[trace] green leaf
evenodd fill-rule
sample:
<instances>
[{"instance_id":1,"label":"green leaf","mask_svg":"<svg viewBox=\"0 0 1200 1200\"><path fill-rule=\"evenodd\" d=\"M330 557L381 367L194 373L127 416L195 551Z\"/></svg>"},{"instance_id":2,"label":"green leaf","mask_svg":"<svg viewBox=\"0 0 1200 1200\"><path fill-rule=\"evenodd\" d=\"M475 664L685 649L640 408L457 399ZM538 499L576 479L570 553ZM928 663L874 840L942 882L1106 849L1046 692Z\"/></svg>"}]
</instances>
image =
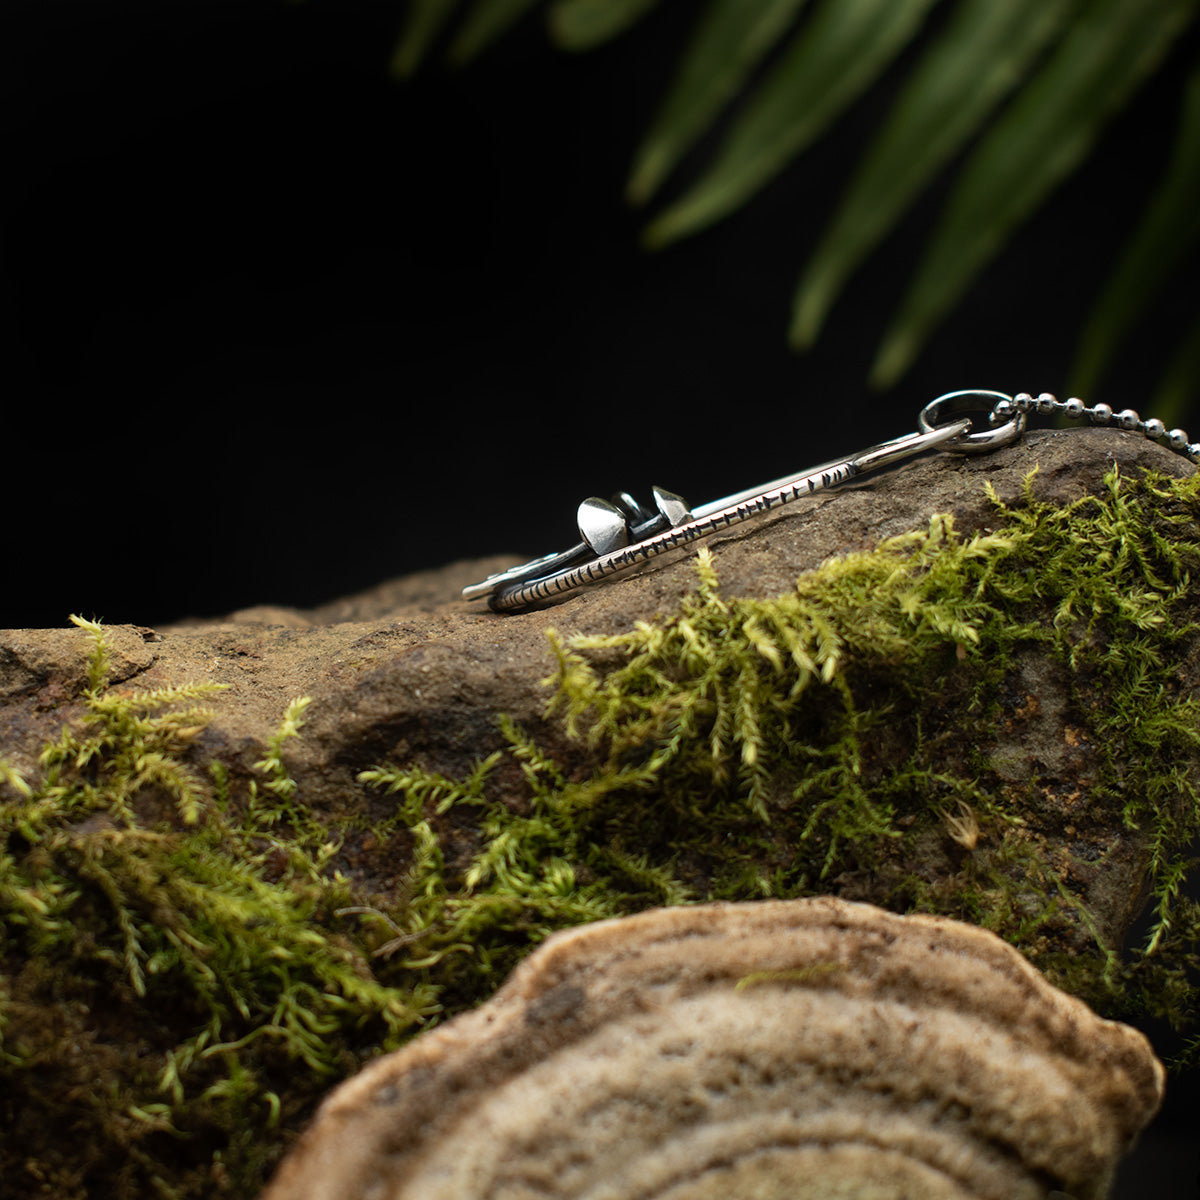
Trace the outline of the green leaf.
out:
<instances>
[{"instance_id":1,"label":"green leaf","mask_svg":"<svg viewBox=\"0 0 1200 1200\"><path fill-rule=\"evenodd\" d=\"M457 66L465 66L487 49L531 10L541 4L544 0L476 0L459 26L449 50L450 61Z\"/></svg>"},{"instance_id":2,"label":"green leaf","mask_svg":"<svg viewBox=\"0 0 1200 1200\"><path fill-rule=\"evenodd\" d=\"M1119 344L1154 295L1162 289L1200 238L1200 71L1195 72L1187 86L1172 160L1139 226L1120 258L1088 320L1072 375L1072 394L1084 396L1092 395Z\"/></svg>"},{"instance_id":3,"label":"green leaf","mask_svg":"<svg viewBox=\"0 0 1200 1200\"><path fill-rule=\"evenodd\" d=\"M649 198L722 109L742 89L753 70L782 37L806 0L712 0L698 21L667 96L637 152L626 193L633 203L643 203Z\"/></svg>"},{"instance_id":4,"label":"green leaf","mask_svg":"<svg viewBox=\"0 0 1200 1200\"><path fill-rule=\"evenodd\" d=\"M1088 154L1106 121L1153 69L1192 16L1196 0L1087 0L1056 51L976 148L957 182L942 219L873 367L872 383L887 388L908 368L937 323L941 321L985 264L999 251L1008 236Z\"/></svg>"},{"instance_id":5,"label":"green leaf","mask_svg":"<svg viewBox=\"0 0 1200 1200\"><path fill-rule=\"evenodd\" d=\"M882 129L860 162L849 190L817 248L796 293L790 339L799 349L811 346L847 278L894 227L920 193L1023 78L1076 5L1077 0L963 0L908 77Z\"/></svg>"},{"instance_id":6,"label":"green leaf","mask_svg":"<svg viewBox=\"0 0 1200 1200\"><path fill-rule=\"evenodd\" d=\"M404 79L410 78L427 58L434 41L457 9L459 0L409 0L405 24L389 64L389 71L394 77Z\"/></svg>"},{"instance_id":7,"label":"green leaf","mask_svg":"<svg viewBox=\"0 0 1200 1200\"><path fill-rule=\"evenodd\" d=\"M681 199L651 224L644 237L649 245L660 246L705 227L731 212L769 181L834 121L883 71L899 51L912 39L933 0L825 0L810 20L805 23L760 84L733 125L710 169Z\"/></svg>"},{"instance_id":8,"label":"green leaf","mask_svg":"<svg viewBox=\"0 0 1200 1200\"><path fill-rule=\"evenodd\" d=\"M657 5L660 0L558 0L553 5L549 15L551 34L558 45L572 51L588 50L625 32Z\"/></svg>"}]
</instances>

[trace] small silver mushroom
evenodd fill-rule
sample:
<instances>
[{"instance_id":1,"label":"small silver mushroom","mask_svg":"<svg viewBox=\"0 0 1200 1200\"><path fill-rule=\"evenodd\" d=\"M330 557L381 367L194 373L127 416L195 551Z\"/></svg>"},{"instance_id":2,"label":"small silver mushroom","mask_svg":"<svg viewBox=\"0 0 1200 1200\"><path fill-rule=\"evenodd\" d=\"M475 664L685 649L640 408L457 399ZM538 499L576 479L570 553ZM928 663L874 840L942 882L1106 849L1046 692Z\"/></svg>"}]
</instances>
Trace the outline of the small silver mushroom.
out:
<instances>
[{"instance_id":1,"label":"small silver mushroom","mask_svg":"<svg viewBox=\"0 0 1200 1200\"><path fill-rule=\"evenodd\" d=\"M1053 987L1013 949L986 931L943 918L895 915L868 905L820 899L660 909L557 934L526 960L491 1001L381 1059L333 1092L265 1192L263 1200L825 1200L837 1197L1032 1200L1061 1191L1082 1200L1106 1196L1117 1163L1160 1106L1165 1073L1144 1037Z\"/></svg>"}]
</instances>

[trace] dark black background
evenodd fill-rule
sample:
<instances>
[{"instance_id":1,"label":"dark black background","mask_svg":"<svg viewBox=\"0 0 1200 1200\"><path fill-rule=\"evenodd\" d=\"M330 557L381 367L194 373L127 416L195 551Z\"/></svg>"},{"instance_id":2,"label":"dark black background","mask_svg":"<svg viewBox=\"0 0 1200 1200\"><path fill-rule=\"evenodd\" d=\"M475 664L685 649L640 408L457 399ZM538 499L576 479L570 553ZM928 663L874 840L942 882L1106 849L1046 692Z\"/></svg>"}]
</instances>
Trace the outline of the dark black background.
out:
<instances>
[{"instance_id":1,"label":"dark black background","mask_svg":"<svg viewBox=\"0 0 1200 1200\"><path fill-rule=\"evenodd\" d=\"M540 553L572 540L571 514L582 496L661 483L698 502L912 428L915 410L940 392L972 385L1010 391L1064 390L1080 322L1167 156L1181 81L1194 48L1185 45L1110 129L1092 163L1017 235L892 394L872 396L864 381L884 326L946 192L936 187L848 291L817 351L797 358L784 345L790 291L852 164L912 57L904 58L811 154L730 221L657 256L638 249L639 218L620 199L631 152L654 107L695 5L674 0L627 38L583 57L554 52L533 20L465 73L436 67L401 85L386 70L401 18L394 3L7 2L0 12L0 118L5 182L0 190L4 536L0 627L62 625L71 612L148 625L265 602L309 606L413 570L495 552ZM1192 1195L1196 1171L1194 1085L1181 1082L1164 1121L1123 1174L1120 1196ZM1137 334L1097 400L1143 406L1183 320L1188 274Z\"/></svg>"},{"instance_id":2,"label":"dark black background","mask_svg":"<svg viewBox=\"0 0 1200 1200\"><path fill-rule=\"evenodd\" d=\"M1095 161L1018 235L895 391L875 397L864 384L873 353L946 191L937 187L849 289L817 351L799 358L784 345L791 289L852 164L912 57L904 58L808 157L739 214L708 233L654 256L638 248L639 217L621 199L631 153L659 98L695 6L675 0L627 37L586 56L553 51L535 18L463 73L436 65L405 85L386 72L401 19L397 3L9 3L0 12L0 109L6 182L0 192L6 528L0 627L61 625L71 611L145 625L267 602L308 606L413 570L492 552L539 553L573 541L573 507L584 495L663 485L700 502L911 428L916 409L943 390L971 386L1034 391L1064 389L1079 321L1167 155L1185 52L1112 127ZM1164 305L1099 400L1142 403L1159 376L1175 307Z\"/></svg>"}]
</instances>

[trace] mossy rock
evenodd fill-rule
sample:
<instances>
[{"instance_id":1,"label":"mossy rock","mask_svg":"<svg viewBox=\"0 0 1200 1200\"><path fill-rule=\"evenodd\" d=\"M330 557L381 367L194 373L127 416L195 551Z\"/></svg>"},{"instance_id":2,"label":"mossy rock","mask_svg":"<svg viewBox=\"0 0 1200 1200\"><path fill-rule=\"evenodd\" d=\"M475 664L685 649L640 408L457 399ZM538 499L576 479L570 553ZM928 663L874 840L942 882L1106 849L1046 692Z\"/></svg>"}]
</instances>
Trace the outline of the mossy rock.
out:
<instances>
[{"instance_id":1,"label":"mossy rock","mask_svg":"<svg viewBox=\"0 0 1200 1200\"><path fill-rule=\"evenodd\" d=\"M1200 913L1182 894L1198 817L1197 620L1189 579L1200 552L1200 494L1186 464L1140 438L1093 430L1032 438L983 462L940 459L756 527L691 558L545 612L505 618L383 591L314 615L275 610L190 629L25 631L0 637L0 879L2 1179L22 1195L252 1194L326 1090L369 1058L490 995L508 971L554 929L659 905L832 893L902 911L935 911L994 929L1061 985L1108 1015L1159 1014L1185 1029L1194 1003Z\"/></svg>"}]
</instances>

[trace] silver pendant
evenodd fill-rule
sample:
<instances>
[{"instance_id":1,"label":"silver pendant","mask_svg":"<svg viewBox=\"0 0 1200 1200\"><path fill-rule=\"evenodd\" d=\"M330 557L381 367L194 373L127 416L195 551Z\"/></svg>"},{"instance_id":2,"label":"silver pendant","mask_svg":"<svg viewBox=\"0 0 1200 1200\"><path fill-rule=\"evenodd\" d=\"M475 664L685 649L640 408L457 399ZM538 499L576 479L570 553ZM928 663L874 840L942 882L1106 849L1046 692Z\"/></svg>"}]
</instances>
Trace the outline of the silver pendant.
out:
<instances>
[{"instance_id":1,"label":"silver pendant","mask_svg":"<svg viewBox=\"0 0 1200 1200\"><path fill-rule=\"evenodd\" d=\"M679 495L654 486L651 505L644 505L622 491L609 501L594 497L584 500L577 511L579 542L563 551L549 554L493 575L462 590L466 600L485 599L495 612L516 612L562 601L579 591L641 567L661 555L727 529L754 516L903 463L933 449L962 454L987 453L1021 438L1029 413L1061 415L1142 433L1195 461L1200 458L1200 445L1190 445L1183 430L1166 431L1161 421L1142 421L1131 408L1117 414L1106 404L1089 408L1075 398L1062 403L1045 393L1035 399L1026 392L1013 397L995 391L970 389L948 393L927 404L918 417L918 431L693 508ZM965 412L986 413L989 427L975 432Z\"/></svg>"}]
</instances>

